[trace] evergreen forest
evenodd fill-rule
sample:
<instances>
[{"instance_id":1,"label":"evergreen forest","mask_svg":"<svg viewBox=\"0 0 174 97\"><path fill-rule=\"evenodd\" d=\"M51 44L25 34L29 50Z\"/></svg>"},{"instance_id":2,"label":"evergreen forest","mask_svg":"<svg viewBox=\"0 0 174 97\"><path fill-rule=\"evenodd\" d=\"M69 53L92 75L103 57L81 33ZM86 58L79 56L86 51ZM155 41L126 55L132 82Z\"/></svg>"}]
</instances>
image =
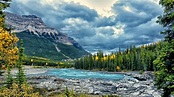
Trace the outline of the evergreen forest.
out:
<instances>
[{"instance_id":1,"label":"evergreen forest","mask_svg":"<svg viewBox=\"0 0 174 97\"><path fill-rule=\"evenodd\" d=\"M91 55L85 56L77 60L75 64L75 68L78 69L82 69L91 70L95 69L97 70L114 71L141 71L139 70L146 71L155 71L157 70L156 66L157 67L153 62L160 54L160 49L166 45L166 43L162 41L160 42L159 42L147 45L144 45L140 47L131 46L127 49L123 51L120 48L118 52L114 52L108 55L103 54L103 53L100 49L95 55Z\"/></svg>"}]
</instances>

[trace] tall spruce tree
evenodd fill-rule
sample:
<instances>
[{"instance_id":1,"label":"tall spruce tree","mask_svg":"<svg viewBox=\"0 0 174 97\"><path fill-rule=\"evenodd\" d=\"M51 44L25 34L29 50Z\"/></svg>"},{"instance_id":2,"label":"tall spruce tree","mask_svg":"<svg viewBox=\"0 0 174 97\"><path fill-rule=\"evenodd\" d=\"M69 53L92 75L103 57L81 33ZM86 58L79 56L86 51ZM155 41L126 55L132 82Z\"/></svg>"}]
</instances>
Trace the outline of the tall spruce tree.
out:
<instances>
[{"instance_id":1,"label":"tall spruce tree","mask_svg":"<svg viewBox=\"0 0 174 97\"><path fill-rule=\"evenodd\" d=\"M159 57L153 62L158 65L157 66L158 71L156 73L156 83L159 89L160 88L164 90L164 92L163 97L168 97L172 94L170 93L174 94L174 0L160 0L159 4L164 8L164 12L163 15L159 16L158 20L157 22L163 26L165 30L162 32L160 33L165 35L165 45L161 51Z\"/></svg>"},{"instance_id":2,"label":"tall spruce tree","mask_svg":"<svg viewBox=\"0 0 174 97\"><path fill-rule=\"evenodd\" d=\"M24 52L23 43L23 41L24 40L20 39L20 43L19 52L19 59L17 63L17 67L18 71L16 78L16 82L18 85L20 89L22 84L26 84L26 78L23 68Z\"/></svg>"}]
</instances>

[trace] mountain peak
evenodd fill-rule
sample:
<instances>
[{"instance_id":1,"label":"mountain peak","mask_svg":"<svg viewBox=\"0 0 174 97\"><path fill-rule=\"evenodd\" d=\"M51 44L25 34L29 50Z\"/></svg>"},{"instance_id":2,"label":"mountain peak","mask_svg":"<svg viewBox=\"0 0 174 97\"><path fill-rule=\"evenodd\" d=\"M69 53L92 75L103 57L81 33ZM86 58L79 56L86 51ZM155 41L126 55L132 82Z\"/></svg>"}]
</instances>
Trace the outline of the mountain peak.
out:
<instances>
[{"instance_id":1,"label":"mountain peak","mask_svg":"<svg viewBox=\"0 0 174 97\"><path fill-rule=\"evenodd\" d=\"M35 15L17 15L12 13L6 12L6 21L5 21L8 27L12 27L14 30L11 32L16 32L16 35L20 38L22 38L25 43L24 46L26 48L25 53L26 55L31 56L36 56L50 59L55 60L72 59L80 57L86 55L90 54L84 50L80 45L79 43L74 40L74 39L63 33L53 28L49 27L43 22L41 18Z\"/></svg>"},{"instance_id":2,"label":"mountain peak","mask_svg":"<svg viewBox=\"0 0 174 97\"><path fill-rule=\"evenodd\" d=\"M50 39L52 41L62 43L68 45L73 45L78 48L82 49L82 48L79 43L74 40L74 39L63 33L62 33L59 31L53 28L49 27L43 22L41 18L35 15L19 15L8 12L6 12L6 22L7 26L10 26L15 29L11 32L22 32L27 30L28 31L32 33L33 34L37 35L38 37L42 37Z\"/></svg>"}]
</instances>

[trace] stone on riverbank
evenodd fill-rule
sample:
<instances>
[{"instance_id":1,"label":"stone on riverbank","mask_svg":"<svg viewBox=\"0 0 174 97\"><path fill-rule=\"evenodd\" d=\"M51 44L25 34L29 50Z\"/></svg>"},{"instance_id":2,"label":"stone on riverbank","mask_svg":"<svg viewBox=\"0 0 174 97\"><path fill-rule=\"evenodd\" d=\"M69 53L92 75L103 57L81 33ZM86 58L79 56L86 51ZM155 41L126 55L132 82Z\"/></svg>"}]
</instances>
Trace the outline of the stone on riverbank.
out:
<instances>
[{"instance_id":1,"label":"stone on riverbank","mask_svg":"<svg viewBox=\"0 0 174 97\"><path fill-rule=\"evenodd\" d=\"M40 76L32 77L28 78L29 82L36 81L37 83L32 84L38 88L45 88L49 91L53 92L59 92L63 91L66 87L70 90L72 90L78 93L86 93L94 95L99 95L116 94L125 97L161 97L162 92L161 90L157 90L155 86L154 85L153 77L151 73L146 73L141 75L139 74L137 74L129 73L125 75L130 75L130 76L134 75L134 78L127 76L122 80L118 81L112 80L91 79L63 79L57 78L53 76ZM47 93L49 94L51 92ZM141 77L141 81L140 79ZM135 79L136 78L138 79Z\"/></svg>"}]
</instances>

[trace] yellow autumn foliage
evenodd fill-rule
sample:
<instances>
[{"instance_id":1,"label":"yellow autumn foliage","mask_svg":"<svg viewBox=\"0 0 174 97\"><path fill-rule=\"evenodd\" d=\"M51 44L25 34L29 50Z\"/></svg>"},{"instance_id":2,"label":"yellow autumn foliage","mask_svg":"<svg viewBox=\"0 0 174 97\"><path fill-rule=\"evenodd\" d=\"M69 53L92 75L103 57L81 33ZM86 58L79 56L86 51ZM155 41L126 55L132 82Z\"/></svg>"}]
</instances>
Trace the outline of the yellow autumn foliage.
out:
<instances>
[{"instance_id":1,"label":"yellow autumn foliage","mask_svg":"<svg viewBox=\"0 0 174 97\"><path fill-rule=\"evenodd\" d=\"M95 58L95 60L98 60L99 59L97 55Z\"/></svg>"},{"instance_id":2,"label":"yellow autumn foliage","mask_svg":"<svg viewBox=\"0 0 174 97\"><path fill-rule=\"evenodd\" d=\"M107 57L103 57L103 61L106 61L108 58Z\"/></svg>"},{"instance_id":3,"label":"yellow autumn foliage","mask_svg":"<svg viewBox=\"0 0 174 97\"><path fill-rule=\"evenodd\" d=\"M16 62L17 59L18 61L18 49L16 45L16 44L18 41L18 39L14 34L10 33L4 29L4 28L0 26L0 68L2 68L2 65L4 69L4 65L8 65L13 66ZM2 20L4 19L0 19L0 23L2 23Z\"/></svg>"},{"instance_id":4,"label":"yellow autumn foliage","mask_svg":"<svg viewBox=\"0 0 174 97\"><path fill-rule=\"evenodd\" d=\"M114 59L115 57L115 55L111 55L110 58L110 59Z\"/></svg>"},{"instance_id":5,"label":"yellow autumn foliage","mask_svg":"<svg viewBox=\"0 0 174 97\"><path fill-rule=\"evenodd\" d=\"M116 66L116 70L119 71L120 69L120 67L118 66Z\"/></svg>"},{"instance_id":6,"label":"yellow autumn foliage","mask_svg":"<svg viewBox=\"0 0 174 97\"><path fill-rule=\"evenodd\" d=\"M62 64L61 65L65 63L61 62L58 64Z\"/></svg>"},{"instance_id":7,"label":"yellow autumn foliage","mask_svg":"<svg viewBox=\"0 0 174 97\"><path fill-rule=\"evenodd\" d=\"M6 88L5 88L1 90L0 91L0 97L41 97L38 92L34 92L33 88L30 86L23 84L20 90L19 86L15 83L13 83L11 88L10 89Z\"/></svg>"},{"instance_id":8,"label":"yellow autumn foliage","mask_svg":"<svg viewBox=\"0 0 174 97\"><path fill-rule=\"evenodd\" d=\"M93 61L95 59L93 55L92 58Z\"/></svg>"},{"instance_id":9,"label":"yellow autumn foliage","mask_svg":"<svg viewBox=\"0 0 174 97\"><path fill-rule=\"evenodd\" d=\"M4 23L4 18L0 18L0 27L2 27Z\"/></svg>"}]
</instances>

